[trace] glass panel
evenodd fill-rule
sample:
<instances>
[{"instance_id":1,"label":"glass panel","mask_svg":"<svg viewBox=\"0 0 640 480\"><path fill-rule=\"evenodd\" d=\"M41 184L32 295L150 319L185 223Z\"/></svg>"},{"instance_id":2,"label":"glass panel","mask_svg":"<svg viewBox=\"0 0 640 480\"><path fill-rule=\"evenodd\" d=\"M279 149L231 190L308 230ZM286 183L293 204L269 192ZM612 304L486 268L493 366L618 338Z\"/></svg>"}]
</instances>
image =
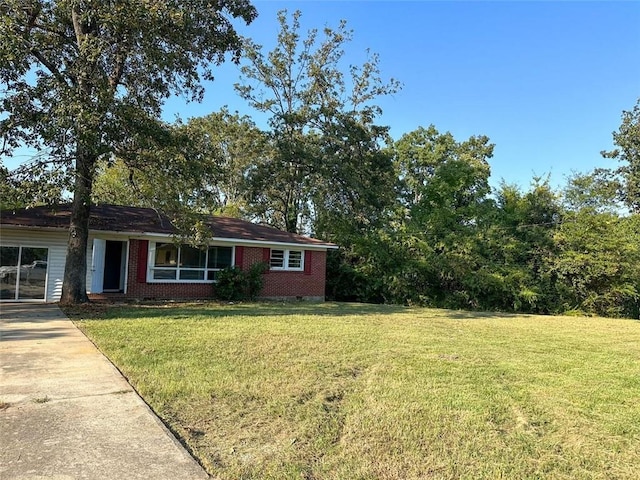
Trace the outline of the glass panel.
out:
<instances>
[{"instance_id":1,"label":"glass panel","mask_svg":"<svg viewBox=\"0 0 640 480\"><path fill-rule=\"evenodd\" d=\"M37 248L23 247L20 260L20 274L18 292L18 299L45 299L45 290L47 267L48 248Z\"/></svg>"},{"instance_id":2,"label":"glass panel","mask_svg":"<svg viewBox=\"0 0 640 480\"><path fill-rule=\"evenodd\" d=\"M177 264L178 254L178 250L177 246L171 243L157 243L156 246L155 261L154 266L170 266L175 267Z\"/></svg>"},{"instance_id":3,"label":"glass panel","mask_svg":"<svg viewBox=\"0 0 640 480\"><path fill-rule=\"evenodd\" d=\"M208 268L216 268L220 269L225 268L231 266L232 258L232 247L209 247L209 256L207 264Z\"/></svg>"},{"instance_id":4,"label":"glass panel","mask_svg":"<svg viewBox=\"0 0 640 480\"><path fill-rule=\"evenodd\" d=\"M302 252L300 251L289 251L288 266L288 268L293 269L300 269L302 266Z\"/></svg>"},{"instance_id":5,"label":"glass panel","mask_svg":"<svg viewBox=\"0 0 640 480\"><path fill-rule=\"evenodd\" d=\"M209 270L207 273L207 280L211 280L216 281L218 278L219 271L215 270Z\"/></svg>"},{"instance_id":6,"label":"glass panel","mask_svg":"<svg viewBox=\"0 0 640 480\"><path fill-rule=\"evenodd\" d=\"M283 268L284 266L284 250L273 250L272 248L271 252L270 263L270 267L273 268Z\"/></svg>"},{"instance_id":7,"label":"glass panel","mask_svg":"<svg viewBox=\"0 0 640 480\"><path fill-rule=\"evenodd\" d=\"M0 247L0 299L4 299L15 300L17 276L17 271L19 251L19 247Z\"/></svg>"},{"instance_id":8,"label":"glass panel","mask_svg":"<svg viewBox=\"0 0 640 480\"><path fill-rule=\"evenodd\" d=\"M180 280L203 280L204 278L204 270L180 270Z\"/></svg>"},{"instance_id":9,"label":"glass panel","mask_svg":"<svg viewBox=\"0 0 640 480\"><path fill-rule=\"evenodd\" d=\"M180 247L180 266L190 268L204 268L206 259L206 250L204 250L185 245Z\"/></svg>"},{"instance_id":10,"label":"glass panel","mask_svg":"<svg viewBox=\"0 0 640 480\"><path fill-rule=\"evenodd\" d=\"M153 279L160 280L175 280L176 278L176 270L174 269L154 269L153 272Z\"/></svg>"}]
</instances>

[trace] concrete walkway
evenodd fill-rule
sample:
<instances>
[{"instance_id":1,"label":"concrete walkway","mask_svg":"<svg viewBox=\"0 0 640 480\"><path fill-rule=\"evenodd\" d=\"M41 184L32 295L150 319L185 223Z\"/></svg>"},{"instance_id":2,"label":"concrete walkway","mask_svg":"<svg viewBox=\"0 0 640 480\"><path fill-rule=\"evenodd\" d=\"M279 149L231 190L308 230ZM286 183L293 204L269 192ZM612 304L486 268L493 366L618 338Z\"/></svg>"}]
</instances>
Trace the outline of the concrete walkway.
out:
<instances>
[{"instance_id":1,"label":"concrete walkway","mask_svg":"<svg viewBox=\"0 0 640 480\"><path fill-rule=\"evenodd\" d=\"M33 304L0 304L0 467L1 480L70 479L160 479L174 480L205 479L209 476L188 454L113 366L55 305Z\"/></svg>"}]
</instances>

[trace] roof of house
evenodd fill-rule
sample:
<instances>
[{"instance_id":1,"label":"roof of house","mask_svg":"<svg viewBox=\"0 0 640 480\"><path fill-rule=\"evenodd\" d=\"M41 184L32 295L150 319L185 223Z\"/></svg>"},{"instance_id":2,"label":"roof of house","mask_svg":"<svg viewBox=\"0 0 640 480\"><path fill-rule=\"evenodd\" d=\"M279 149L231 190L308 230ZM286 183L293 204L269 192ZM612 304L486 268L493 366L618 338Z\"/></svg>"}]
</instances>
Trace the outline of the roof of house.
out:
<instances>
[{"instance_id":1,"label":"roof of house","mask_svg":"<svg viewBox=\"0 0 640 480\"><path fill-rule=\"evenodd\" d=\"M170 235L178 233L167 216L152 208L104 205L91 205L89 225L90 230L118 232L166 234ZM304 236L282 231L275 228L234 218L218 216L209 216L205 219L212 229L214 238L253 241L307 245L335 248L335 244ZM9 226L54 228L65 229L70 226L71 204L51 206L42 206L24 209L8 210L0 212L0 224Z\"/></svg>"}]
</instances>

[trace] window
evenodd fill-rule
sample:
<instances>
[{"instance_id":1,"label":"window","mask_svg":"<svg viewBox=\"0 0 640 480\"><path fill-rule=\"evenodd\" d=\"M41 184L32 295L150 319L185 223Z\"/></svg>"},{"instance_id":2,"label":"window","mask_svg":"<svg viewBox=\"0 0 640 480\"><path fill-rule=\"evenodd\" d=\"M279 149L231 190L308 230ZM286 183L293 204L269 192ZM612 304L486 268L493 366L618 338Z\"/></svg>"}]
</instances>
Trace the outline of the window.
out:
<instances>
[{"instance_id":1,"label":"window","mask_svg":"<svg viewBox=\"0 0 640 480\"><path fill-rule=\"evenodd\" d=\"M285 250L271 249L270 258L270 268L273 270L290 270L299 271L303 270L303 258L304 258L302 250Z\"/></svg>"},{"instance_id":2,"label":"window","mask_svg":"<svg viewBox=\"0 0 640 480\"><path fill-rule=\"evenodd\" d=\"M270 267L273 269L284 268L285 256L285 250L276 250L272 249L270 259Z\"/></svg>"},{"instance_id":3,"label":"window","mask_svg":"<svg viewBox=\"0 0 640 480\"><path fill-rule=\"evenodd\" d=\"M176 279L178 256L178 247L172 243L157 243L155 246L155 255L151 256L154 260L153 279L158 280L163 280Z\"/></svg>"},{"instance_id":4,"label":"window","mask_svg":"<svg viewBox=\"0 0 640 480\"><path fill-rule=\"evenodd\" d=\"M208 249L207 270L207 280L213 281L217 280L217 273L224 268L230 267L233 263L233 252L231 247L211 247Z\"/></svg>"},{"instance_id":5,"label":"window","mask_svg":"<svg viewBox=\"0 0 640 480\"><path fill-rule=\"evenodd\" d=\"M217 272L233 265L233 247L213 246L206 248L201 248L184 245L177 245L173 243L159 243L149 242L151 265L147 281L200 282L216 281Z\"/></svg>"},{"instance_id":6,"label":"window","mask_svg":"<svg viewBox=\"0 0 640 480\"><path fill-rule=\"evenodd\" d=\"M48 254L48 248L18 246L0 246L0 281L2 285L0 292L0 300L46 299L46 285Z\"/></svg>"}]
</instances>

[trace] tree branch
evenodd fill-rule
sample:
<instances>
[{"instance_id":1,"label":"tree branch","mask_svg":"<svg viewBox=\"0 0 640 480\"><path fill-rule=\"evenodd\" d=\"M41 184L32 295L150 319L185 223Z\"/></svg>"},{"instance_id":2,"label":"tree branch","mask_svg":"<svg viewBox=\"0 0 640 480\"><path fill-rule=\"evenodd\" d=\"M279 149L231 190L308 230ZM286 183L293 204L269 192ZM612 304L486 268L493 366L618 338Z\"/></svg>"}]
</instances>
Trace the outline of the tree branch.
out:
<instances>
[{"instance_id":1,"label":"tree branch","mask_svg":"<svg viewBox=\"0 0 640 480\"><path fill-rule=\"evenodd\" d=\"M109 85L112 91L115 91L120 83L122 76L124 72L124 68L127 56L123 52L124 49L121 43L118 47L115 57L115 65L113 71L108 79Z\"/></svg>"},{"instance_id":2,"label":"tree branch","mask_svg":"<svg viewBox=\"0 0 640 480\"><path fill-rule=\"evenodd\" d=\"M30 53L45 67L51 72L51 74L55 76L57 80L66 85L68 85L64 75L60 71L57 67L46 59L42 53L34 48L30 48Z\"/></svg>"},{"instance_id":3,"label":"tree branch","mask_svg":"<svg viewBox=\"0 0 640 480\"><path fill-rule=\"evenodd\" d=\"M72 11L72 20L77 44L79 49L82 49L82 45L84 38L86 35L85 29L80 20L80 16L77 11L77 7L74 7Z\"/></svg>"}]
</instances>

